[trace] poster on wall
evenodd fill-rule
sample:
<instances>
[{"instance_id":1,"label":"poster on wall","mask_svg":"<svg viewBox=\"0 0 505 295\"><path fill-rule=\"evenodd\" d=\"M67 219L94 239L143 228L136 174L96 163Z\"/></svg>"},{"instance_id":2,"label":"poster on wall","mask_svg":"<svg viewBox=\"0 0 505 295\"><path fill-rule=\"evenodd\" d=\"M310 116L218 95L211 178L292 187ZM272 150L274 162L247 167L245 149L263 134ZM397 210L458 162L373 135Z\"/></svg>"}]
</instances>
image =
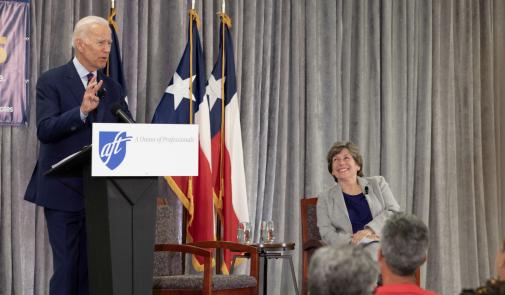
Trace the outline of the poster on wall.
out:
<instances>
[{"instance_id":1,"label":"poster on wall","mask_svg":"<svg viewBox=\"0 0 505 295\"><path fill-rule=\"evenodd\" d=\"M27 105L29 101L28 93L29 79L30 75L29 70L29 1L0 0L0 125L20 125L27 124Z\"/></svg>"}]
</instances>

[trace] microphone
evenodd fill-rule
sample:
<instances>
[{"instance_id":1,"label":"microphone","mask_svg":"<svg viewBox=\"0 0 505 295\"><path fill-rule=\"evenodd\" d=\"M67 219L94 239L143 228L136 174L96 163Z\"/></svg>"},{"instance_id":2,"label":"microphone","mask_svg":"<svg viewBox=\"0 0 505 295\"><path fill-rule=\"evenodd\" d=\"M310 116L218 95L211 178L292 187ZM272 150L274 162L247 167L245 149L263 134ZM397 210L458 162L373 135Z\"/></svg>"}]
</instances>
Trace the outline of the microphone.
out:
<instances>
[{"instance_id":1,"label":"microphone","mask_svg":"<svg viewBox=\"0 0 505 295\"><path fill-rule=\"evenodd\" d=\"M369 195L368 194L369 189L368 186L365 186L364 191L365 191L365 195Z\"/></svg>"},{"instance_id":2,"label":"microphone","mask_svg":"<svg viewBox=\"0 0 505 295\"><path fill-rule=\"evenodd\" d=\"M111 110L112 114L116 116L119 120L120 121L124 123L135 123L121 107L122 106L118 103L115 103L111 108Z\"/></svg>"}]
</instances>

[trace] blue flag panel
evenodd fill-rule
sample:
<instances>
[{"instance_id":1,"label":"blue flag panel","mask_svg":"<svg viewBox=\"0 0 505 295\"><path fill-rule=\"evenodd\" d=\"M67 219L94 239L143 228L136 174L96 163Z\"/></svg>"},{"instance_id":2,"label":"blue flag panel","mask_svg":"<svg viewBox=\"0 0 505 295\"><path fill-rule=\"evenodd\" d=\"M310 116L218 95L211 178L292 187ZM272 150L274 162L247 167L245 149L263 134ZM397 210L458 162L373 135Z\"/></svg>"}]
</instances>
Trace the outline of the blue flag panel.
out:
<instances>
[{"instance_id":1,"label":"blue flag panel","mask_svg":"<svg viewBox=\"0 0 505 295\"><path fill-rule=\"evenodd\" d=\"M193 73L192 87L193 97L189 98L189 86L190 73L189 69L190 65L190 44L188 40L183 56L174 75L167 88L156 110L152 120L153 123L176 123L189 124L189 99L193 100L193 115L198 112L198 109L204 97L205 91L205 74L203 53L196 24L195 21L192 27L193 42L194 46L193 53Z\"/></svg>"},{"instance_id":2,"label":"blue flag panel","mask_svg":"<svg viewBox=\"0 0 505 295\"><path fill-rule=\"evenodd\" d=\"M213 137L220 131L221 125L221 108L222 100L220 87L221 89L222 69L222 61L223 41L221 37L220 40L218 58L215 64L207 87L209 87L208 96L210 108L211 132L211 136ZM225 79L224 83L225 103L225 108L229 104L234 95L236 95L237 91L234 58L233 45L231 35L228 26L224 26L220 23L220 32L219 36L222 36L223 29L225 36L224 40L225 60ZM217 92L212 90L217 88Z\"/></svg>"},{"instance_id":3,"label":"blue flag panel","mask_svg":"<svg viewBox=\"0 0 505 295\"><path fill-rule=\"evenodd\" d=\"M127 93L127 89L125 80L124 75L122 63L121 59L120 48L116 30L117 26L115 18L116 14L115 9L111 9L109 16L109 26L111 30L112 36L112 44L108 62L105 71L106 75L114 80L119 83L122 87L125 93Z\"/></svg>"}]
</instances>

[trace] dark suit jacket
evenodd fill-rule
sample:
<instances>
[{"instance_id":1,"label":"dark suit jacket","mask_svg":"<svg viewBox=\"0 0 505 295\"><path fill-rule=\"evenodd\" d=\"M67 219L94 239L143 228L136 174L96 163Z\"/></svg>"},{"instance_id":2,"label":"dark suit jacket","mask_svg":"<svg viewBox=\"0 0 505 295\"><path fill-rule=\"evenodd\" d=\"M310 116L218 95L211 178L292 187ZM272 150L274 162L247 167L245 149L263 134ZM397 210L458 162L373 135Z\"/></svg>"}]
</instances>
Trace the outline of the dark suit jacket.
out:
<instances>
[{"instance_id":1,"label":"dark suit jacket","mask_svg":"<svg viewBox=\"0 0 505 295\"><path fill-rule=\"evenodd\" d=\"M90 113L84 124L80 117L80 107L85 90L73 62L71 61L64 65L45 72L38 80L36 88L36 106L37 136L40 142L39 155L37 163L25 194L25 200L35 203L40 206L63 211L77 211L84 208L82 177L65 177L45 176L44 174L55 163L85 146L91 144L91 127L93 122L119 122L110 110L113 104L119 103L126 112L128 110L123 91L119 84L98 71L98 79L104 81L103 86L107 90L96 111Z\"/></svg>"}]
</instances>

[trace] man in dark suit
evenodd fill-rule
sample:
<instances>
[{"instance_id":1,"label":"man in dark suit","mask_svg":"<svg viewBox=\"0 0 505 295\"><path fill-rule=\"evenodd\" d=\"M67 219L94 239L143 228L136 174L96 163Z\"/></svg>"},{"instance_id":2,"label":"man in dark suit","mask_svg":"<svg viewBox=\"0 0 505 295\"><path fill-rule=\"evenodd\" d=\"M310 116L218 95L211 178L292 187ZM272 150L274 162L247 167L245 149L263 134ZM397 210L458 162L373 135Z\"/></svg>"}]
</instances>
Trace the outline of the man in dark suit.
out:
<instances>
[{"instance_id":1,"label":"man in dark suit","mask_svg":"<svg viewBox=\"0 0 505 295\"><path fill-rule=\"evenodd\" d=\"M106 65L112 43L111 32L105 19L90 15L80 20L75 26L72 42L75 52L73 60L66 64L48 71L41 75L36 85L36 106L37 136L40 142L39 157L25 195L25 200L32 202L44 208L50 243L52 248L54 273L50 282L50 295L59 294L73 295L88 294L88 285L85 218L82 177L47 176L43 174L54 164L85 146L91 143L92 122L119 122L111 112L112 105L119 104L129 114L124 93L120 85L104 75L101 71Z\"/></svg>"}]
</instances>

